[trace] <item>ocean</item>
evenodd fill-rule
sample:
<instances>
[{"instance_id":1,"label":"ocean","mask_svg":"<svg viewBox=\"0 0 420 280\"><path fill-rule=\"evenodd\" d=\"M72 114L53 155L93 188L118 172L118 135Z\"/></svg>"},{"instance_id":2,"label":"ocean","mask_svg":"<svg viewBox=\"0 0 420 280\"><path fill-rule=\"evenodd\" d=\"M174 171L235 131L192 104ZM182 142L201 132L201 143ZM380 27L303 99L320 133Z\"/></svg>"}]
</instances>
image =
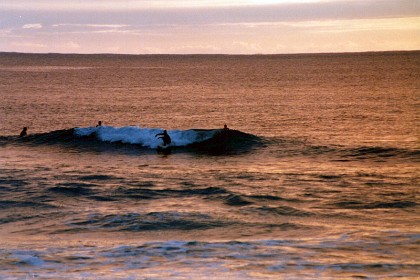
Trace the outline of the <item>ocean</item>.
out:
<instances>
[{"instance_id":1,"label":"ocean","mask_svg":"<svg viewBox=\"0 0 420 280\"><path fill-rule=\"evenodd\" d=\"M406 52L273 55L85 55L0 53L0 279L418 279L420 272L420 220L419 203L420 145L420 51ZM156 151L162 141L155 136L166 129L172 140L170 152ZM28 127L28 136L18 137L23 127Z\"/></svg>"}]
</instances>

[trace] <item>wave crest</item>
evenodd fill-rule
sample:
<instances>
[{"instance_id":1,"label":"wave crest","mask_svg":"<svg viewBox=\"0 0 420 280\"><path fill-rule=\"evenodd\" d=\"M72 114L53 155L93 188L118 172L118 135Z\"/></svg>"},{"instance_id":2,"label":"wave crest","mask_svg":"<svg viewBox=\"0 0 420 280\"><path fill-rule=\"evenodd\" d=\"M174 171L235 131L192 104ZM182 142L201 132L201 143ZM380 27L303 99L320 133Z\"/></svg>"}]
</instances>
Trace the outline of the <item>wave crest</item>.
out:
<instances>
[{"instance_id":1,"label":"wave crest","mask_svg":"<svg viewBox=\"0 0 420 280\"><path fill-rule=\"evenodd\" d=\"M136 126L117 127L107 126L98 127L76 128L74 130L75 135L79 137L83 137L95 135L98 140L106 142L119 142L129 144L136 144L151 148L156 148L163 142L155 136L156 134L161 133L163 129L155 128L143 128ZM169 130L168 133L172 140L172 145L178 147L183 147L197 142L201 142L212 138L217 131L218 130L195 130L191 129L189 130Z\"/></svg>"}]
</instances>

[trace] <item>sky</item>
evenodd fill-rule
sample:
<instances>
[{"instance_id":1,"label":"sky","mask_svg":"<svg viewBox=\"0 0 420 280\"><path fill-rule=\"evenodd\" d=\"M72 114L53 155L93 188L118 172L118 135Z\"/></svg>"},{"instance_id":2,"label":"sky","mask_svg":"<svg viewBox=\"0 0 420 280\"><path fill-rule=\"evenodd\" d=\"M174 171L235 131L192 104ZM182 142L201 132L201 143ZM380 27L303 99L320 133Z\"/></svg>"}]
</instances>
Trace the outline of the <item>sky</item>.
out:
<instances>
[{"instance_id":1,"label":"sky","mask_svg":"<svg viewBox=\"0 0 420 280\"><path fill-rule=\"evenodd\" d=\"M0 0L0 51L7 52L52 53L113 53L136 54L264 54L350 52L408 50L420 50L420 0L247 0L69 0Z\"/></svg>"}]
</instances>

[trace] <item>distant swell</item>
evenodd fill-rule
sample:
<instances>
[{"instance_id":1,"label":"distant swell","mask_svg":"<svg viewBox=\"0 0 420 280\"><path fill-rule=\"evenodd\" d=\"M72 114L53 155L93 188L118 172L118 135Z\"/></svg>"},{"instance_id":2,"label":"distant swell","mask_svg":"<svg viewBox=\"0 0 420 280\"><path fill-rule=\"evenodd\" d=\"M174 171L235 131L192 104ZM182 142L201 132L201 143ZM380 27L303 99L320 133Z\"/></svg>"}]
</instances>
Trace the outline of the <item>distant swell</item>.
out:
<instances>
[{"instance_id":1,"label":"distant swell","mask_svg":"<svg viewBox=\"0 0 420 280\"><path fill-rule=\"evenodd\" d=\"M258 210L268 214L274 214L284 216L297 216L302 217L311 216L312 214L308 212L302 210L296 209L292 207L284 206L275 207L271 207L263 206L265 207L260 207Z\"/></svg>"},{"instance_id":2,"label":"distant swell","mask_svg":"<svg viewBox=\"0 0 420 280\"><path fill-rule=\"evenodd\" d=\"M81 183L69 183L65 184L59 185L55 187L49 188L49 191L54 193L67 195L76 196L83 196L91 194L93 192L89 189L90 185L89 184Z\"/></svg>"},{"instance_id":3,"label":"distant swell","mask_svg":"<svg viewBox=\"0 0 420 280\"><path fill-rule=\"evenodd\" d=\"M24 202L18 201L14 201L2 200L4 201L0 201L0 209L23 208L21 207L28 208L42 209L47 208L54 208L54 206L48 204L35 202L23 201Z\"/></svg>"},{"instance_id":4,"label":"distant swell","mask_svg":"<svg viewBox=\"0 0 420 280\"><path fill-rule=\"evenodd\" d=\"M416 203L412 201L400 201L382 202L378 202L368 203L357 201L343 201L335 204L334 206L341 208L350 209L371 209L392 208L408 208L417 206L417 203Z\"/></svg>"},{"instance_id":5,"label":"distant swell","mask_svg":"<svg viewBox=\"0 0 420 280\"><path fill-rule=\"evenodd\" d=\"M420 149L414 149L395 147L366 146L354 147L326 146L298 145L291 143L293 144L289 147L285 146L285 154L289 150L289 155L294 154L298 155L300 154L317 156L318 155L328 155L334 158L338 157L338 161L355 161L363 160L384 161L388 159L397 158L409 159L415 161L420 161Z\"/></svg>"},{"instance_id":6,"label":"distant swell","mask_svg":"<svg viewBox=\"0 0 420 280\"><path fill-rule=\"evenodd\" d=\"M212 187L207 188L193 189L159 189L137 188L122 188L114 192L114 196L119 197L122 199L128 198L135 199L150 199L169 198L178 197L201 196L229 195L229 192L222 188Z\"/></svg>"},{"instance_id":7,"label":"distant swell","mask_svg":"<svg viewBox=\"0 0 420 280\"><path fill-rule=\"evenodd\" d=\"M217 220L208 215L196 213L164 212L152 212L144 214L136 213L101 215L95 214L82 221L75 221L70 223L71 228L79 230L86 230L94 228L108 229L114 231L140 231L163 230L201 230L226 226L230 224L229 222Z\"/></svg>"},{"instance_id":8,"label":"distant swell","mask_svg":"<svg viewBox=\"0 0 420 280\"><path fill-rule=\"evenodd\" d=\"M350 157L354 157L360 159L367 159L375 157L379 158L402 157L408 157L413 158L419 160L420 158L420 150L412 150L399 148L389 147L379 147L375 146L373 147L361 147L353 149L347 150L345 156Z\"/></svg>"}]
</instances>

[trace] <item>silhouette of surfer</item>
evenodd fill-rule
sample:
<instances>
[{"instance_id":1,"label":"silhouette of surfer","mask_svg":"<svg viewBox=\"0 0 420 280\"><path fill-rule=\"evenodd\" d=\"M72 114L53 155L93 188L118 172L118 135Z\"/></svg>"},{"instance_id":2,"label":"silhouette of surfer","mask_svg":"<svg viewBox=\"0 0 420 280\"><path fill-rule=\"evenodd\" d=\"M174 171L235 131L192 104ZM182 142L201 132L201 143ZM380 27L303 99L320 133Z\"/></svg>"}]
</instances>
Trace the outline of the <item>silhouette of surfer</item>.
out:
<instances>
[{"instance_id":1,"label":"silhouette of surfer","mask_svg":"<svg viewBox=\"0 0 420 280\"><path fill-rule=\"evenodd\" d=\"M19 137L23 137L27 136L27 127L23 127L23 128L19 136Z\"/></svg>"},{"instance_id":2,"label":"silhouette of surfer","mask_svg":"<svg viewBox=\"0 0 420 280\"><path fill-rule=\"evenodd\" d=\"M97 122L99 123L95 126L98 127L102 126L102 122L100 121Z\"/></svg>"},{"instance_id":3,"label":"silhouette of surfer","mask_svg":"<svg viewBox=\"0 0 420 280\"><path fill-rule=\"evenodd\" d=\"M159 138L157 139L162 139L163 143L164 146L169 145L171 143L171 139L166 130L165 130L161 133L159 133L154 136Z\"/></svg>"},{"instance_id":4,"label":"silhouette of surfer","mask_svg":"<svg viewBox=\"0 0 420 280\"><path fill-rule=\"evenodd\" d=\"M224 124L224 128L222 129L226 130L230 130L229 129L226 124Z\"/></svg>"}]
</instances>

